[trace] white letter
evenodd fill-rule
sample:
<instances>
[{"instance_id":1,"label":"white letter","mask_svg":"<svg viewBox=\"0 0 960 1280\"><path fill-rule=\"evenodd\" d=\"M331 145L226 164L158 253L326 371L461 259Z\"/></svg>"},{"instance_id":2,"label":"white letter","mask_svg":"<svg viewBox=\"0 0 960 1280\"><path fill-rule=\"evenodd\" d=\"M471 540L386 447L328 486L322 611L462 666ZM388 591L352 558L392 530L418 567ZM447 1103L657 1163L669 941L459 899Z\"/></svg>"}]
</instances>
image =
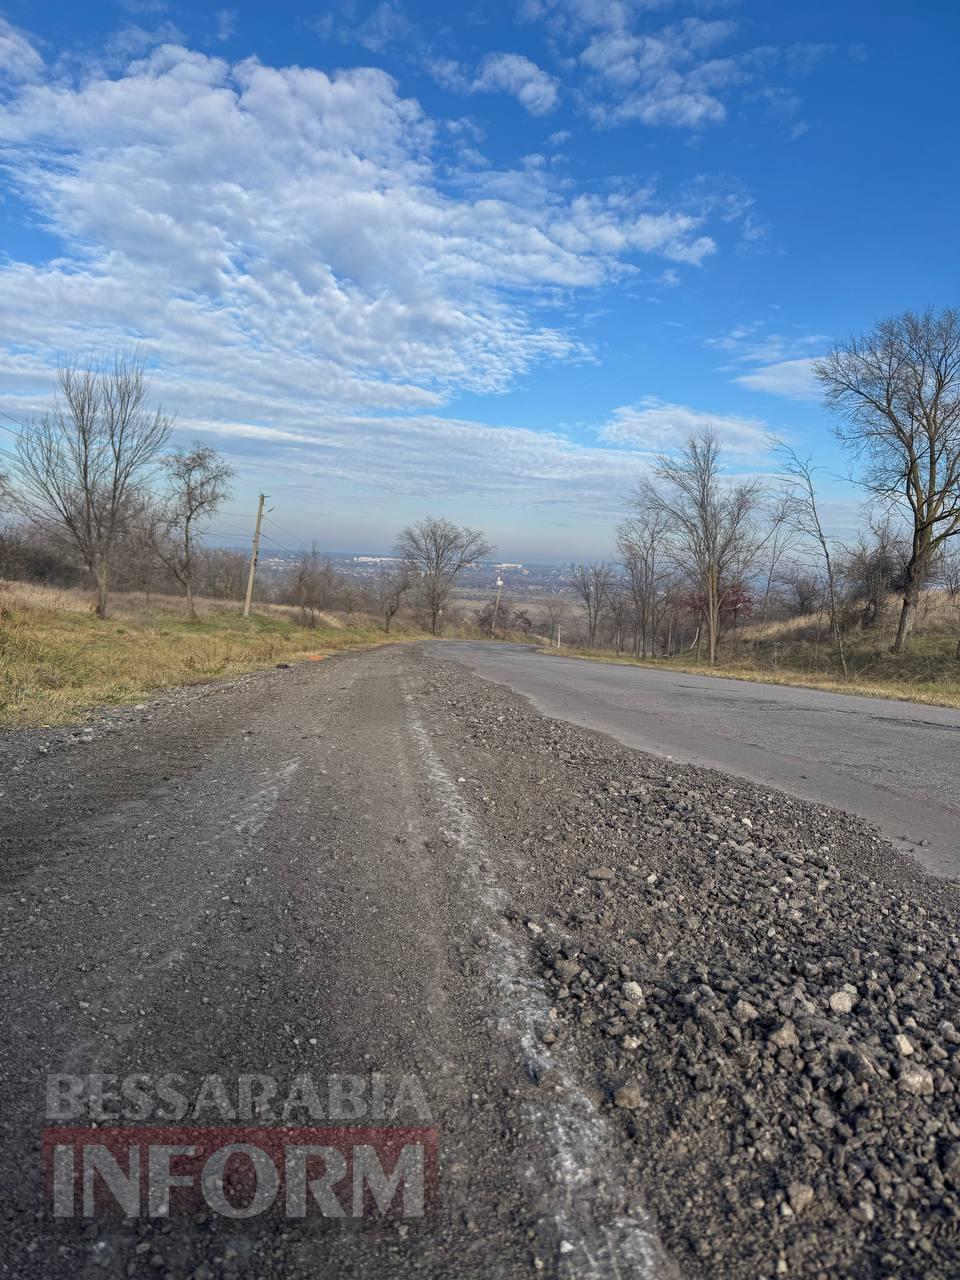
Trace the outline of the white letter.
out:
<instances>
[{"instance_id":1,"label":"white letter","mask_svg":"<svg viewBox=\"0 0 960 1280\"><path fill-rule=\"evenodd\" d=\"M59 1073L48 1075L46 1090L46 1118L50 1120L65 1120L75 1118L83 1112L81 1098L84 1088L84 1078L67 1074Z\"/></svg>"},{"instance_id":2,"label":"white letter","mask_svg":"<svg viewBox=\"0 0 960 1280\"><path fill-rule=\"evenodd\" d=\"M235 1118L235 1112L221 1077L217 1075L209 1075L204 1077L193 1109L192 1118L197 1119L203 1110L211 1106L218 1110L221 1118L225 1120L231 1120Z\"/></svg>"},{"instance_id":3,"label":"white letter","mask_svg":"<svg viewBox=\"0 0 960 1280\"><path fill-rule=\"evenodd\" d=\"M329 1100L329 1117L339 1119L356 1119L363 1116L366 1110L366 1103L363 1097L364 1077L355 1075L337 1074L328 1077Z\"/></svg>"},{"instance_id":4,"label":"white letter","mask_svg":"<svg viewBox=\"0 0 960 1280\"><path fill-rule=\"evenodd\" d=\"M254 1110L257 1117L270 1120L274 1118L273 1109L268 1100L277 1094L277 1086L272 1077L260 1074L239 1075L238 1082L238 1106L239 1118L249 1120L254 1118ZM259 1092L254 1095L253 1088L254 1083L260 1086Z\"/></svg>"},{"instance_id":5,"label":"white letter","mask_svg":"<svg viewBox=\"0 0 960 1280\"><path fill-rule=\"evenodd\" d=\"M271 1157L260 1148L249 1144L233 1144L223 1147L208 1158L203 1170L201 1184L205 1201L212 1210L224 1216L237 1219L255 1216L270 1208L276 1197L279 1186L279 1178ZM244 1207L232 1205L224 1193L223 1180L226 1163L232 1155L247 1155L254 1169L256 1180L254 1195L250 1203Z\"/></svg>"},{"instance_id":6,"label":"white letter","mask_svg":"<svg viewBox=\"0 0 960 1280\"><path fill-rule=\"evenodd\" d=\"M336 1148L321 1146L302 1147L288 1147L285 1154L286 1210L287 1217L306 1217L306 1192L307 1186L324 1217L344 1217L346 1212L331 1187L346 1176L346 1159ZM313 1156L322 1158L324 1165L323 1177L307 1182L306 1175L306 1160Z\"/></svg>"},{"instance_id":7,"label":"white letter","mask_svg":"<svg viewBox=\"0 0 960 1280\"><path fill-rule=\"evenodd\" d=\"M166 1120L179 1121L186 1115L188 1108L188 1101L184 1094L172 1087L172 1082L182 1082L183 1076L172 1073L168 1073L160 1077L157 1086L157 1093L162 1100L170 1104L170 1110L162 1110L158 1112L159 1118Z\"/></svg>"},{"instance_id":8,"label":"white letter","mask_svg":"<svg viewBox=\"0 0 960 1280\"><path fill-rule=\"evenodd\" d=\"M424 1160L422 1147L418 1144L410 1144L402 1149L389 1179L384 1171L375 1148L368 1145L359 1145L353 1149L353 1216L362 1216L364 1209L364 1177L368 1181L376 1206L383 1215L387 1212L402 1178L403 1181L403 1216L422 1216L424 1211Z\"/></svg>"},{"instance_id":9,"label":"white letter","mask_svg":"<svg viewBox=\"0 0 960 1280\"><path fill-rule=\"evenodd\" d=\"M59 1144L54 1147L53 1180L53 1213L55 1218L73 1217L75 1208L75 1184L74 1147Z\"/></svg>"},{"instance_id":10,"label":"white letter","mask_svg":"<svg viewBox=\"0 0 960 1280\"><path fill-rule=\"evenodd\" d=\"M170 1209L169 1189L178 1186L193 1186L193 1175L175 1175L170 1172L170 1159L175 1156L192 1156L196 1154L196 1148L192 1146L176 1145L151 1145L149 1149L148 1166L148 1212L151 1217L168 1216Z\"/></svg>"},{"instance_id":11,"label":"white letter","mask_svg":"<svg viewBox=\"0 0 960 1280\"><path fill-rule=\"evenodd\" d=\"M390 1118L395 1118L402 1109L409 1107L413 1110L419 1119L426 1120L431 1119L431 1112L425 1095L418 1078L412 1075L401 1077L399 1088L390 1113Z\"/></svg>"},{"instance_id":12,"label":"white letter","mask_svg":"<svg viewBox=\"0 0 960 1280\"><path fill-rule=\"evenodd\" d=\"M315 1120L324 1118L323 1108L314 1083L310 1074L302 1074L294 1077L282 1110L282 1120L286 1124L292 1111L307 1111L310 1117Z\"/></svg>"},{"instance_id":13,"label":"white letter","mask_svg":"<svg viewBox=\"0 0 960 1280\"><path fill-rule=\"evenodd\" d=\"M140 1153L138 1145L128 1146L128 1172L124 1173L114 1155L107 1147L100 1145L84 1145L83 1150L83 1217L91 1217L95 1214L94 1173L99 1173L114 1199L128 1217L137 1217L140 1211Z\"/></svg>"}]
</instances>

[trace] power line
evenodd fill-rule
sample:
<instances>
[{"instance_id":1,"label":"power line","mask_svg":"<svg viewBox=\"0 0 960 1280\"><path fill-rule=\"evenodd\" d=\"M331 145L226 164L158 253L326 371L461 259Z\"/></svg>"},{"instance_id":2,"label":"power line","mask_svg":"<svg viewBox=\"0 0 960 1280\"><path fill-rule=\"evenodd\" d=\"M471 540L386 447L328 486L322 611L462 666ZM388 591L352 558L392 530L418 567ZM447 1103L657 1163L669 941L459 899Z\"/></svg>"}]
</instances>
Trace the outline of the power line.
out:
<instances>
[{"instance_id":1,"label":"power line","mask_svg":"<svg viewBox=\"0 0 960 1280\"><path fill-rule=\"evenodd\" d=\"M285 536L297 543L306 550L310 550L305 542L282 527L268 516L264 516L265 520Z\"/></svg>"}]
</instances>

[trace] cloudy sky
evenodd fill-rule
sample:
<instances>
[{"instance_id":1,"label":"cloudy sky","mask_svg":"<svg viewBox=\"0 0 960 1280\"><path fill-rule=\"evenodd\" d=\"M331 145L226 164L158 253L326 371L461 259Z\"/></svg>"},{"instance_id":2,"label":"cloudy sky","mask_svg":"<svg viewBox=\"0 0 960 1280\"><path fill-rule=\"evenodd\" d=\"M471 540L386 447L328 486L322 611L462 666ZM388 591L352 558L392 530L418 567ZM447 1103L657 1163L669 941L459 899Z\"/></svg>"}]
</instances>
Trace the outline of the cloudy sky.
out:
<instances>
[{"instance_id":1,"label":"cloudy sky","mask_svg":"<svg viewBox=\"0 0 960 1280\"><path fill-rule=\"evenodd\" d=\"M282 528L327 550L388 550L399 526L429 512L485 527L508 558L557 559L605 554L629 487L658 451L673 449L688 431L711 423L726 444L730 470L765 470L771 430L820 455L829 473L843 471L809 372L818 352L892 310L957 302L954 65L960 10L944 0L803 0L509 0L453 5L416 0L243 3L0 1L0 410L9 429L42 406L58 359L140 342L181 440L201 439L226 453L239 473L235 497L217 528L239 542L262 487ZM825 478L840 524L852 496L839 480Z\"/></svg>"}]
</instances>

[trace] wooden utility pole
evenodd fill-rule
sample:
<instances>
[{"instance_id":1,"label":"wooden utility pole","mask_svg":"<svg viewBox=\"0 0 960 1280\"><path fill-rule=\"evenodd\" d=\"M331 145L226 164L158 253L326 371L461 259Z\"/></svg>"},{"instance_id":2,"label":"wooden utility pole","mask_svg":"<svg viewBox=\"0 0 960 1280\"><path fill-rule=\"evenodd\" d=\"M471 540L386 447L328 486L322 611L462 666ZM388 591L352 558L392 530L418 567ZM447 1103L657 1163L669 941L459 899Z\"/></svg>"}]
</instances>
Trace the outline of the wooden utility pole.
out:
<instances>
[{"instance_id":1,"label":"wooden utility pole","mask_svg":"<svg viewBox=\"0 0 960 1280\"><path fill-rule=\"evenodd\" d=\"M249 569L243 614L243 618L248 618L250 613L255 573L258 557L261 528L266 494L260 494Z\"/></svg>"}]
</instances>

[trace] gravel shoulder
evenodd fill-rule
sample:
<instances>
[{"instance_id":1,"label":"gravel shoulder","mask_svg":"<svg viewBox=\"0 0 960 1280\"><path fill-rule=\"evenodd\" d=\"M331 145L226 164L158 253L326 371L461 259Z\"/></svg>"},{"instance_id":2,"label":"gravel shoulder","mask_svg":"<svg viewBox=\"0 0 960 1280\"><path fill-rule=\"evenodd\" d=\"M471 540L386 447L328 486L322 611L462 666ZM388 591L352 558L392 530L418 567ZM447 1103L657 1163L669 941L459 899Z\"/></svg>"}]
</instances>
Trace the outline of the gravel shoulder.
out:
<instances>
[{"instance_id":1,"label":"gravel shoulder","mask_svg":"<svg viewBox=\"0 0 960 1280\"><path fill-rule=\"evenodd\" d=\"M530 935L554 1004L550 1036L575 1042L588 1083L619 1128L623 1166L654 1215L663 1244L686 1276L947 1277L960 1274L960 961L957 886L930 878L858 819L713 772L636 752L563 722L546 720L514 694L443 665L435 667L434 690L449 728L450 754L492 833L524 851L526 914L515 925Z\"/></svg>"},{"instance_id":2,"label":"gravel shoulder","mask_svg":"<svg viewBox=\"0 0 960 1280\"><path fill-rule=\"evenodd\" d=\"M926 877L859 820L700 768L678 766L537 713L520 697L414 649L395 647L182 691L99 717L80 730L18 731L0 738L0 933L7 992L1 1046L0 1276L163 1276L168 1278L444 1275L589 1277L950 1276L960 1273L960 1163L957 888ZM187 1073L410 1072L422 1080L441 1141L440 1210L404 1231L379 1224L198 1221L50 1227L39 1214L38 1142L47 1072Z\"/></svg>"}]
</instances>

